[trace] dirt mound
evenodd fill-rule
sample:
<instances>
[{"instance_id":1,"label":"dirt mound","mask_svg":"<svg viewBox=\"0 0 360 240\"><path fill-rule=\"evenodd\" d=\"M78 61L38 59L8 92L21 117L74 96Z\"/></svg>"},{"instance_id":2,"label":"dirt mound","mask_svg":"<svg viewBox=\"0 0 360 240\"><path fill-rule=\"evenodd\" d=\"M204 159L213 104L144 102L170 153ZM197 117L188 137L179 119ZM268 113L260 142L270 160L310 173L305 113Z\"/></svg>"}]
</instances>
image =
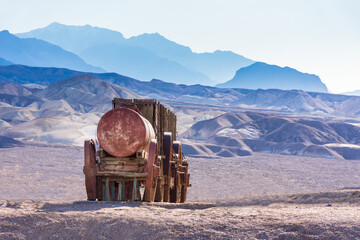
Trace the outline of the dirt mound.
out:
<instances>
[{"instance_id":1,"label":"dirt mound","mask_svg":"<svg viewBox=\"0 0 360 240\"><path fill-rule=\"evenodd\" d=\"M360 146L356 145L344 144L328 144L327 147L328 148L336 152L342 156L346 159L351 160L360 160Z\"/></svg>"},{"instance_id":2,"label":"dirt mound","mask_svg":"<svg viewBox=\"0 0 360 240\"><path fill-rule=\"evenodd\" d=\"M19 96L28 96L32 94L32 92L28 90L28 89L20 85L19 85L12 83L6 83L0 82L0 94L5 94Z\"/></svg>"},{"instance_id":3,"label":"dirt mound","mask_svg":"<svg viewBox=\"0 0 360 240\"><path fill-rule=\"evenodd\" d=\"M87 202L83 201L73 202L14 201L0 201L0 238L7 239L128 239L249 239L357 239L360 233L360 228L358 224L360 220L360 192L356 190L284 195L267 195L249 196L210 203L162 204L155 203L101 202Z\"/></svg>"},{"instance_id":4,"label":"dirt mound","mask_svg":"<svg viewBox=\"0 0 360 240\"><path fill-rule=\"evenodd\" d=\"M21 142L9 137L4 136L0 136L0 148L5 148L16 147L23 146L25 145Z\"/></svg>"},{"instance_id":5,"label":"dirt mound","mask_svg":"<svg viewBox=\"0 0 360 240\"><path fill-rule=\"evenodd\" d=\"M310 145L301 150L298 154L299 155L311 157L318 157L331 158L344 159L343 155L338 153L335 151L324 146Z\"/></svg>"},{"instance_id":6,"label":"dirt mound","mask_svg":"<svg viewBox=\"0 0 360 240\"><path fill-rule=\"evenodd\" d=\"M245 114L225 113L215 118L198 122L193 125L189 130L185 132L182 136L186 138L197 139L207 139L212 136L216 135L217 132L227 127L231 127L232 128L236 126L238 126L246 122L252 121L251 120L251 118L250 118Z\"/></svg>"},{"instance_id":7,"label":"dirt mound","mask_svg":"<svg viewBox=\"0 0 360 240\"><path fill-rule=\"evenodd\" d=\"M232 149L237 148L248 153L239 151L239 156L253 152L259 152L318 157L343 159L358 159L358 150L348 146L351 144L356 144L360 143L360 127L355 125L342 122L325 122L321 120L309 119L301 119L294 117L289 118L270 114L251 112L224 114L212 119L197 122L181 136L185 138L202 140L205 144L210 142L237 155L237 152ZM325 146L327 144L342 144L342 148L329 148ZM224 152L224 155L231 155Z\"/></svg>"},{"instance_id":8,"label":"dirt mound","mask_svg":"<svg viewBox=\"0 0 360 240\"><path fill-rule=\"evenodd\" d=\"M338 135L345 139L348 143L353 144L360 144L360 128L357 126L350 124L341 122L338 122L334 123L329 123L329 127L330 125L335 131Z\"/></svg>"},{"instance_id":9,"label":"dirt mound","mask_svg":"<svg viewBox=\"0 0 360 240\"><path fill-rule=\"evenodd\" d=\"M186 156L197 157L213 157L217 156L222 157L248 156L252 154L252 150L247 147L247 149L243 149L236 147L231 147L221 146L196 142L191 142L187 141L186 143L182 143L182 150Z\"/></svg>"},{"instance_id":10,"label":"dirt mound","mask_svg":"<svg viewBox=\"0 0 360 240\"><path fill-rule=\"evenodd\" d=\"M299 123L284 123L283 125L274 131L265 136L264 135L264 140L275 142L283 142L287 143L292 142L300 142L310 144L314 144L339 143L345 143L344 139L337 135L330 132L324 132L318 129Z\"/></svg>"},{"instance_id":11,"label":"dirt mound","mask_svg":"<svg viewBox=\"0 0 360 240\"><path fill-rule=\"evenodd\" d=\"M209 142L215 144L215 145L231 147L235 147L239 149L244 150L251 151L251 149L240 139L233 138L231 137L220 136L216 136L209 139Z\"/></svg>"}]
</instances>

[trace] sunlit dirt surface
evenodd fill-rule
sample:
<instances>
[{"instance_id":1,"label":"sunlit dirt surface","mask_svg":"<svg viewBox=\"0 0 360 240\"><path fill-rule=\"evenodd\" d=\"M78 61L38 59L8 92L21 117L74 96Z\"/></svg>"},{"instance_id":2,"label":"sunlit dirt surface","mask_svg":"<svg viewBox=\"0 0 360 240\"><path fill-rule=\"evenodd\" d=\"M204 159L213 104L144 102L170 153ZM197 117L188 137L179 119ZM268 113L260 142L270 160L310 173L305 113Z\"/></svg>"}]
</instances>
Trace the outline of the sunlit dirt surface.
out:
<instances>
[{"instance_id":1,"label":"sunlit dirt surface","mask_svg":"<svg viewBox=\"0 0 360 240\"><path fill-rule=\"evenodd\" d=\"M29 145L24 147L0 149L0 200L0 239L171 239L357 239L360 235L360 161L341 160L265 154L255 154L251 156L234 158L189 158L192 188L189 189L188 204L153 203L87 202L82 170L83 162L83 148L61 145Z\"/></svg>"},{"instance_id":2,"label":"sunlit dirt surface","mask_svg":"<svg viewBox=\"0 0 360 240\"><path fill-rule=\"evenodd\" d=\"M192 186L188 191L188 201L209 201L249 195L301 193L360 187L360 161L304 157L257 153L250 156L231 158L188 158ZM83 171L83 148L64 145L29 145L24 147L6 148L0 148L0 177L1 181L0 188L0 199L9 200L30 200L69 201L86 200L86 195Z\"/></svg>"},{"instance_id":3,"label":"sunlit dirt surface","mask_svg":"<svg viewBox=\"0 0 360 240\"><path fill-rule=\"evenodd\" d=\"M342 191L292 195L270 195L235 199L213 203L164 204L100 202L55 202L33 201L0 201L0 239L7 239L358 239L360 232L360 192L356 190L346 190Z\"/></svg>"}]
</instances>

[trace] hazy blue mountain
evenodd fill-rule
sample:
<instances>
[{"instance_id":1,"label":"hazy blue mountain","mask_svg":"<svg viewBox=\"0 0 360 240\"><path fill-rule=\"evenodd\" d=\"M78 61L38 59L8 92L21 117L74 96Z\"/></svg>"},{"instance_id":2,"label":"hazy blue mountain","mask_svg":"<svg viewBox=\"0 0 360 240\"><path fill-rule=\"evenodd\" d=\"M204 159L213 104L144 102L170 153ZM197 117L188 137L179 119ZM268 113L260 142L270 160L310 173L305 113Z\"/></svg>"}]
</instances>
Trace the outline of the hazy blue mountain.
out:
<instances>
[{"instance_id":1,"label":"hazy blue mountain","mask_svg":"<svg viewBox=\"0 0 360 240\"><path fill-rule=\"evenodd\" d=\"M360 90L354 90L356 91L351 91L342 93L342 94L347 95L349 95L360 96Z\"/></svg>"},{"instance_id":2,"label":"hazy blue mountain","mask_svg":"<svg viewBox=\"0 0 360 240\"><path fill-rule=\"evenodd\" d=\"M287 67L283 68L275 65L271 65L261 62L257 62L247 67L241 68L237 71L233 79L232 79L227 82L217 85L217 87L234 88L261 89L280 89L285 90L300 89L305 91L322 92L327 92L327 87L322 82L319 77L313 74L309 74L300 72L294 69Z\"/></svg>"},{"instance_id":3,"label":"hazy blue mountain","mask_svg":"<svg viewBox=\"0 0 360 240\"><path fill-rule=\"evenodd\" d=\"M47 86L52 84L58 81L73 77L79 75L83 74L83 72L76 71L68 69L51 67L52 68L42 67L33 67L22 65L12 65L10 66L0 66L0 81L18 84L20 85L27 84L38 84Z\"/></svg>"},{"instance_id":4,"label":"hazy blue mountain","mask_svg":"<svg viewBox=\"0 0 360 240\"><path fill-rule=\"evenodd\" d=\"M93 27L89 25L81 26L75 26L65 25L55 22L46 27L33 30L29 32L16 34L22 38L37 38L51 43L59 46L66 50L77 54L88 48L93 46L98 45L109 43L121 43L126 40L121 33L107 29L103 28Z\"/></svg>"},{"instance_id":5,"label":"hazy blue mountain","mask_svg":"<svg viewBox=\"0 0 360 240\"><path fill-rule=\"evenodd\" d=\"M151 34L144 34L134 37L132 37L127 40L127 44L143 47L151 50L160 56L180 63L190 69L193 69L209 76L213 82L219 83L234 76L236 70L242 67L248 66L254 63L254 61L229 51L222 51L218 50L212 53L193 53L190 48L169 40L157 33Z\"/></svg>"},{"instance_id":6,"label":"hazy blue mountain","mask_svg":"<svg viewBox=\"0 0 360 240\"><path fill-rule=\"evenodd\" d=\"M113 43L111 44L107 44L95 46L87 49L80 54L80 56L87 60L89 63L100 66L105 67L106 70L115 72L138 79L148 81L154 78L162 79L169 82L188 84L192 84L195 82L203 84L209 84L210 80L207 76L197 72L191 71L178 63L158 56L151 51L144 48Z\"/></svg>"},{"instance_id":7,"label":"hazy blue mountain","mask_svg":"<svg viewBox=\"0 0 360 240\"><path fill-rule=\"evenodd\" d=\"M54 67L62 67L85 71L103 72L103 70L97 67L94 67L84 62L80 57L57 46L41 40L30 38L23 39L9 33L9 32L5 30L0 32L0 57L8 60L16 64L22 64L31 66Z\"/></svg>"},{"instance_id":8,"label":"hazy blue mountain","mask_svg":"<svg viewBox=\"0 0 360 240\"><path fill-rule=\"evenodd\" d=\"M89 74L103 80L126 88L137 93L137 94L161 99L174 99L179 96L184 95L200 96L206 98L216 98L225 94L233 98L244 95L242 92L247 92L247 90L242 91L242 90L223 89L199 85L193 85L191 86L187 85L170 83L154 79L149 82L142 81L114 73L87 73ZM29 84L39 84L48 86L62 80L85 74L84 72L58 68L52 68L32 67L20 65L14 65L10 66L0 66L0 81L22 85ZM223 102L227 97L222 98L220 97Z\"/></svg>"},{"instance_id":9,"label":"hazy blue mountain","mask_svg":"<svg viewBox=\"0 0 360 240\"><path fill-rule=\"evenodd\" d=\"M187 59L191 57L193 53L189 47L181 45L173 41L167 39L158 33L145 33L138 36L131 37L125 41L128 45L141 47L152 51L161 57L172 59L176 61L184 59Z\"/></svg>"},{"instance_id":10,"label":"hazy blue mountain","mask_svg":"<svg viewBox=\"0 0 360 240\"><path fill-rule=\"evenodd\" d=\"M254 63L254 61L237 54L230 51L222 51L218 50L212 53L202 53L198 54L193 58L186 61L187 65L185 66L194 66L198 71L207 73L211 78L214 82L219 83L223 82L228 79L232 78L234 76L237 69L248 66Z\"/></svg>"},{"instance_id":11,"label":"hazy blue mountain","mask_svg":"<svg viewBox=\"0 0 360 240\"><path fill-rule=\"evenodd\" d=\"M3 58L0 58L0 66L6 66L13 65L13 63Z\"/></svg>"},{"instance_id":12,"label":"hazy blue mountain","mask_svg":"<svg viewBox=\"0 0 360 240\"><path fill-rule=\"evenodd\" d=\"M46 27L38 29L25 33L17 34L21 37L33 37L45 40L77 54L89 63L99 66L107 70L115 71L119 73L145 80L156 78L160 78L164 80L176 82L187 83L185 80L191 79L192 84L200 83L201 84L212 85L216 83L223 82L233 77L238 68L248 66L255 62L242 56L229 51L216 51L212 53L193 53L190 48L169 40L157 33L149 34L144 34L126 39L122 35L121 33L102 28L87 26L68 26L57 23L53 23ZM106 50L108 54L104 53L96 58L99 51L98 47ZM124 60L127 65L127 73L122 70L126 67L120 66L119 62L124 63ZM110 46L115 47L114 51L121 54L110 53ZM111 54L111 59L106 58Z\"/></svg>"}]
</instances>

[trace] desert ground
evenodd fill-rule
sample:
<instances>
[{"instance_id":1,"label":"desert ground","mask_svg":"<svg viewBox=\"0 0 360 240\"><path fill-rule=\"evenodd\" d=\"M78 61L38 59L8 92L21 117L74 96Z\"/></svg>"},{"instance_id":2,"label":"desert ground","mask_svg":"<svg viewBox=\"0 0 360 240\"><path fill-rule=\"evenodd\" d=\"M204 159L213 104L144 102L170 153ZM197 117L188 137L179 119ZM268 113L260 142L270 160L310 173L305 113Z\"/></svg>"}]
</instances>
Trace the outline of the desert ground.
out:
<instances>
[{"instance_id":1,"label":"desert ground","mask_svg":"<svg viewBox=\"0 0 360 240\"><path fill-rule=\"evenodd\" d=\"M360 161L292 156L258 153L246 157L228 158L211 157L189 158L192 188L189 189L188 202L184 204L113 202L87 202L82 171L83 159L82 148L66 145L31 144L24 147L4 148L0 149L0 181L0 239L198 239L360 239Z\"/></svg>"}]
</instances>

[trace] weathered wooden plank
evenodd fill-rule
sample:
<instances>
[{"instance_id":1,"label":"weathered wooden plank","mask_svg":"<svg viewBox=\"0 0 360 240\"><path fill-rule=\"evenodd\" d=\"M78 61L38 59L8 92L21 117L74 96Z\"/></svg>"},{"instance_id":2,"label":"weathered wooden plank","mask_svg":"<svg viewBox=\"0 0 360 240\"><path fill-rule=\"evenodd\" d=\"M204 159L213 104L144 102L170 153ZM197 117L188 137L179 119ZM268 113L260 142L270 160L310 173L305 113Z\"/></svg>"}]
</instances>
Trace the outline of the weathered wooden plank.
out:
<instances>
[{"instance_id":1,"label":"weathered wooden plank","mask_svg":"<svg viewBox=\"0 0 360 240\"><path fill-rule=\"evenodd\" d=\"M155 195L154 194L156 190L156 180L154 177L154 163L156 164L158 149L157 142L154 138L150 143L148 161L146 169L146 171L148 174L145 185L145 193L144 200L148 202L153 202L154 200Z\"/></svg>"},{"instance_id":2,"label":"weathered wooden plank","mask_svg":"<svg viewBox=\"0 0 360 240\"><path fill-rule=\"evenodd\" d=\"M110 171L99 171L97 174L97 176L107 176L126 177L130 177L135 178L133 177L140 178L146 178L148 175L148 173L138 173L128 172Z\"/></svg>"},{"instance_id":3,"label":"weathered wooden plank","mask_svg":"<svg viewBox=\"0 0 360 240\"><path fill-rule=\"evenodd\" d=\"M84 142L84 165L83 172L85 175L85 183L87 194L88 201L89 200L96 200L97 196L97 181L96 174L98 170L96 163L94 142L92 140L88 140Z\"/></svg>"},{"instance_id":4,"label":"weathered wooden plank","mask_svg":"<svg viewBox=\"0 0 360 240\"><path fill-rule=\"evenodd\" d=\"M143 165L146 161L146 159L140 158L128 158L108 157L104 157L106 158L101 158L101 160L100 162L104 164L111 164L111 162L120 162L126 164L131 164L136 163L136 165Z\"/></svg>"}]
</instances>

